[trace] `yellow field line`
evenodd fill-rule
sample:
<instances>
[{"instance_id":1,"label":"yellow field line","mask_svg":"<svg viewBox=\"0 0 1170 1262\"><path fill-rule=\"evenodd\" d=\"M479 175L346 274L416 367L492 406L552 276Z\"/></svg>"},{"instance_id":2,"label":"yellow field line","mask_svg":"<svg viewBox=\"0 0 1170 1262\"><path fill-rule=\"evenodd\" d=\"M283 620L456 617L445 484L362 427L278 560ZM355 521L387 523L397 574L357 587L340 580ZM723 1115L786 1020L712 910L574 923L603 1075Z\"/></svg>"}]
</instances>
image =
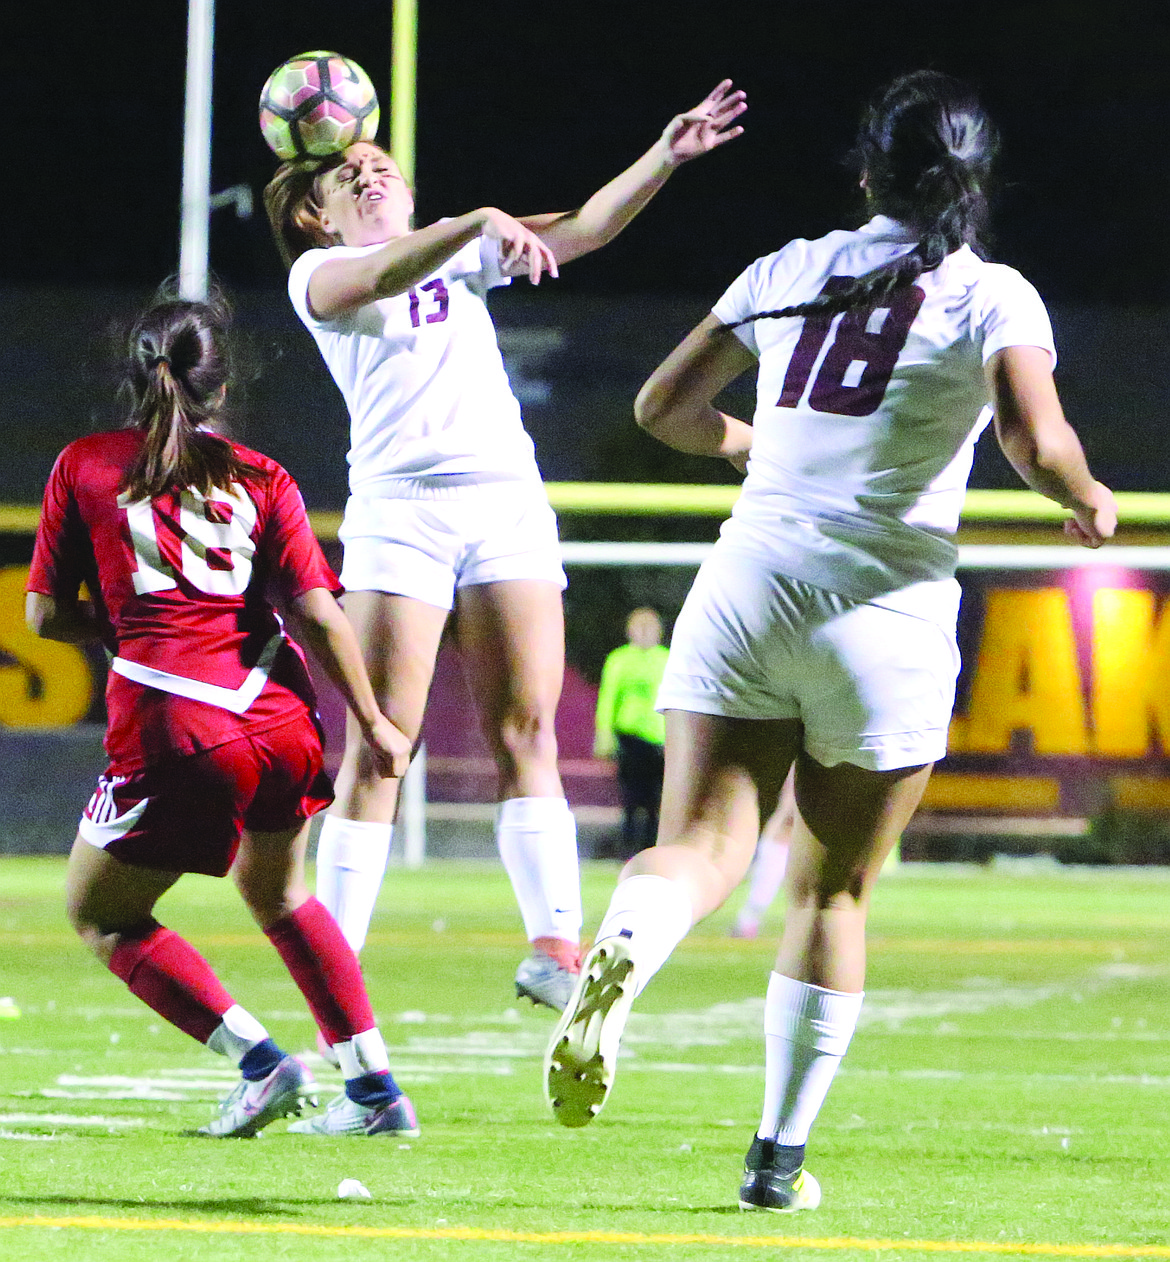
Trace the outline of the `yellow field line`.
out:
<instances>
[{"instance_id":1,"label":"yellow field line","mask_svg":"<svg viewBox=\"0 0 1170 1262\"><path fill-rule=\"evenodd\" d=\"M534 1232L470 1227L397 1227L331 1226L320 1224L280 1224L240 1221L194 1221L125 1218L20 1216L0 1218L0 1229L29 1227L107 1231L177 1231L208 1234L291 1235L314 1237L415 1240L449 1240L538 1244L690 1245L748 1248L792 1248L832 1251L850 1250L979 1254L1085 1258L1147 1258L1170 1259L1170 1246L919 1240L902 1239L809 1238L777 1236L729 1236L701 1233L650 1233L603 1231Z\"/></svg>"}]
</instances>

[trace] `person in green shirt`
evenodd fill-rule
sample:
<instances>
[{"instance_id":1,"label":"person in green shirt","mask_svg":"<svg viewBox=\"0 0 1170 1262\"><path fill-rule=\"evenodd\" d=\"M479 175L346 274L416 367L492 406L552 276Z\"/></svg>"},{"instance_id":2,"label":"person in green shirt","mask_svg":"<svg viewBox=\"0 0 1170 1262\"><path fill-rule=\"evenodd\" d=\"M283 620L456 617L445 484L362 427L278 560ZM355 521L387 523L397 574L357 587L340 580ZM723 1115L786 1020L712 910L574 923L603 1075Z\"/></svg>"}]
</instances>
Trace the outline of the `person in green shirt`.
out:
<instances>
[{"instance_id":1,"label":"person in green shirt","mask_svg":"<svg viewBox=\"0 0 1170 1262\"><path fill-rule=\"evenodd\" d=\"M663 716L654 709L669 650L662 644L663 625L656 610L644 606L630 613L626 627L627 643L613 650L606 659L601 676L595 723L595 758L615 758L623 808L621 853L613 857L627 859L656 840L663 781L665 728Z\"/></svg>"}]
</instances>

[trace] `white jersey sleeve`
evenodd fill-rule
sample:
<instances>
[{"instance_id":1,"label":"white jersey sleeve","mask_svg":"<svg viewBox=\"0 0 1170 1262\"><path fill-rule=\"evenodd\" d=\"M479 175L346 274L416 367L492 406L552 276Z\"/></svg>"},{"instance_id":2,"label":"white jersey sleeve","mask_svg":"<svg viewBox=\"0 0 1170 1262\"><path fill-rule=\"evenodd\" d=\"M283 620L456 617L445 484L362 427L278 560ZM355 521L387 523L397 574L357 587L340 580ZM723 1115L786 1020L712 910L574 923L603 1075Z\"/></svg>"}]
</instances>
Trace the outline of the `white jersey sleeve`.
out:
<instances>
[{"instance_id":1,"label":"white jersey sleeve","mask_svg":"<svg viewBox=\"0 0 1170 1262\"><path fill-rule=\"evenodd\" d=\"M500 241L482 235L478 240L481 263L481 272L478 284L480 289L485 292L490 289L511 284L511 277L503 273L500 254Z\"/></svg>"},{"instance_id":2,"label":"white jersey sleeve","mask_svg":"<svg viewBox=\"0 0 1170 1262\"><path fill-rule=\"evenodd\" d=\"M320 328L327 327L327 322L321 322L310 311L308 300L308 286L313 272L332 255L333 251L322 248L310 250L302 254L295 260L289 273L288 284L289 297L298 316L308 328Z\"/></svg>"},{"instance_id":3,"label":"white jersey sleeve","mask_svg":"<svg viewBox=\"0 0 1170 1262\"><path fill-rule=\"evenodd\" d=\"M803 240L794 240L780 250L756 260L733 282L712 308L712 313L722 324L733 327L734 334L756 357L760 355L755 323L739 323L765 310L776 309L776 296L788 293L800 276L807 242ZM806 300L803 295L794 301ZM781 305L790 305L786 298Z\"/></svg>"},{"instance_id":4,"label":"white jersey sleeve","mask_svg":"<svg viewBox=\"0 0 1170 1262\"><path fill-rule=\"evenodd\" d=\"M982 309L977 316L977 323L982 336L982 356L984 364L998 351L1011 346L1037 346L1049 352L1054 367L1057 359L1050 319L1042 299L1032 284L1014 269L1004 265L984 264L980 284Z\"/></svg>"}]
</instances>

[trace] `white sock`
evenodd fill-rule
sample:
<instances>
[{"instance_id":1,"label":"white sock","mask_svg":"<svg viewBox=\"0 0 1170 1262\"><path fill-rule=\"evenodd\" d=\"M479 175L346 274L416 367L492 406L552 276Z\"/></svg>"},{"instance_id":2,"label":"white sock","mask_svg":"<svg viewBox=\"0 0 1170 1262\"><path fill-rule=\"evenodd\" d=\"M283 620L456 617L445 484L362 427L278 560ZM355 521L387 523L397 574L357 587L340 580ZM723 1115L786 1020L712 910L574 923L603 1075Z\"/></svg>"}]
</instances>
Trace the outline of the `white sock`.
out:
<instances>
[{"instance_id":1,"label":"white sock","mask_svg":"<svg viewBox=\"0 0 1170 1262\"><path fill-rule=\"evenodd\" d=\"M773 972L768 985L764 1019L766 1066L764 1106L758 1135L786 1146L804 1145L856 1027L864 992L839 992L801 982Z\"/></svg>"},{"instance_id":2,"label":"white sock","mask_svg":"<svg viewBox=\"0 0 1170 1262\"><path fill-rule=\"evenodd\" d=\"M583 920L575 820L564 798L526 797L502 801L497 814L496 837L499 852L516 897L529 942L541 937L555 937L577 944Z\"/></svg>"},{"instance_id":3,"label":"white sock","mask_svg":"<svg viewBox=\"0 0 1170 1262\"><path fill-rule=\"evenodd\" d=\"M364 944L390 851L392 825L354 821L331 815L325 815L319 835L316 862L318 899L334 917L353 951L358 953Z\"/></svg>"},{"instance_id":4,"label":"white sock","mask_svg":"<svg viewBox=\"0 0 1170 1262\"><path fill-rule=\"evenodd\" d=\"M233 1005L222 1016L220 1025L213 1031L206 1044L210 1049L238 1063L254 1047L269 1037L267 1030L257 1019L239 1005Z\"/></svg>"},{"instance_id":5,"label":"white sock","mask_svg":"<svg viewBox=\"0 0 1170 1262\"><path fill-rule=\"evenodd\" d=\"M680 941L686 936L693 923L693 906L682 886L669 878L650 874L628 877L617 885L596 936L596 940L626 935L635 967L636 993L640 994L649 980L659 971Z\"/></svg>"},{"instance_id":6,"label":"white sock","mask_svg":"<svg viewBox=\"0 0 1170 1262\"><path fill-rule=\"evenodd\" d=\"M379 1030L375 1027L346 1041L331 1045L337 1054L343 1077L348 1081L371 1073L388 1072L390 1067L387 1050Z\"/></svg>"},{"instance_id":7,"label":"white sock","mask_svg":"<svg viewBox=\"0 0 1170 1262\"><path fill-rule=\"evenodd\" d=\"M788 854L788 842L777 842L765 837L759 842L752 870L748 896L746 905L759 917L767 910L775 899L783 882Z\"/></svg>"}]
</instances>

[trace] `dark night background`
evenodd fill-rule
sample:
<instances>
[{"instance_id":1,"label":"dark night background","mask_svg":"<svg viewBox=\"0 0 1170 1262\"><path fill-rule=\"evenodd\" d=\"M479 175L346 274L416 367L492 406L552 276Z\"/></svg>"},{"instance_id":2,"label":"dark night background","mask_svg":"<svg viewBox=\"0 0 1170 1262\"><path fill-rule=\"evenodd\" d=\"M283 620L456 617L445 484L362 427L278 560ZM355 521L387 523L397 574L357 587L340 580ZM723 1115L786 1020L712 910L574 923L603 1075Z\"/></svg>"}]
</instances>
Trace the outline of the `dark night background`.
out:
<instances>
[{"instance_id":1,"label":"dark night background","mask_svg":"<svg viewBox=\"0 0 1170 1262\"><path fill-rule=\"evenodd\" d=\"M762 2L718 6L686 0L544 6L420 0L417 171L419 223L488 203L519 213L571 207L645 149L672 114L693 104L724 75L749 92L746 136L682 172L618 242L534 292L517 284L492 304L546 476L713 480L725 475L705 462L679 462L631 430L629 402L646 373L748 262L794 236L815 236L859 217L854 174L845 162L862 102L892 74L927 65L968 78L979 87L1005 138L993 256L1021 268L1051 305L1062 357L1060 388L1101 476L1123 490L1170 486L1170 438L1163 431L1170 391L1170 253L1167 248L1170 10L1165 4L987 3ZM108 415L110 339L136 305L177 263L186 4L162 4L65 5L49 25L42 9L17 18L4 79L25 117L8 135L9 214L16 217L2 258L0 428L11 456L0 476L0 500L34 501L56 449ZM283 296L283 276L261 213L244 223L223 209L213 215L211 267L238 300L255 372L244 409L245 436L289 464L316 507L341 506L346 422L340 402ZM335 48L364 64L388 109L390 2L254 4L223 0L217 6L213 190L247 182L257 197L275 165L256 128L256 95L279 61L306 48ZM997 452L980 453L975 484L1014 484Z\"/></svg>"}]
</instances>

